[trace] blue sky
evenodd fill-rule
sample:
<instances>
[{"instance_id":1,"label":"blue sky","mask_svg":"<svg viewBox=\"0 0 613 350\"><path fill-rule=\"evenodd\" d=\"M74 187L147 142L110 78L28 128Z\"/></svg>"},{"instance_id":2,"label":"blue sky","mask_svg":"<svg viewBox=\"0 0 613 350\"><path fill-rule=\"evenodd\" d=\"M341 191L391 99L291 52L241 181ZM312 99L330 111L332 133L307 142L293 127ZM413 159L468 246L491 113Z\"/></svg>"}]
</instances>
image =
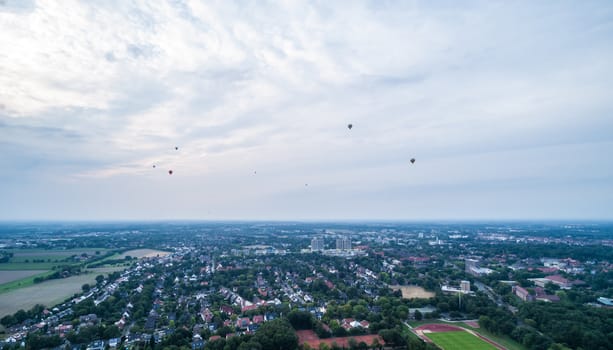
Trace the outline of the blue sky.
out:
<instances>
[{"instance_id":1,"label":"blue sky","mask_svg":"<svg viewBox=\"0 0 613 350\"><path fill-rule=\"evenodd\" d=\"M390 219L413 220L458 219L613 219L613 4L608 1L470 1L466 2L308 1L273 2L255 1L48 1L0 0L0 138L0 220L211 219Z\"/></svg>"}]
</instances>

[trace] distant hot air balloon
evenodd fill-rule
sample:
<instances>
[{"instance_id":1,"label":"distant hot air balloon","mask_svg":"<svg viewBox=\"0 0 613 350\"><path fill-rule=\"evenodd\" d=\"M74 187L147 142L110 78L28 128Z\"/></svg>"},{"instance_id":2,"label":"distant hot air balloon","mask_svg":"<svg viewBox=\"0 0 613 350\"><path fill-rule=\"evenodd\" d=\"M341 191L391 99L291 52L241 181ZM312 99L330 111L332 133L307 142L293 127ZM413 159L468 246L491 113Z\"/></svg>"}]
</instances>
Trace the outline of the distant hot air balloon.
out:
<instances>
[{"instance_id":1,"label":"distant hot air balloon","mask_svg":"<svg viewBox=\"0 0 613 350\"><path fill-rule=\"evenodd\" d=\"M410 160L411 164L414 164L415 162L415 158L411 158Z\"/></svg>"},{"instance_id":2,"label":"distant hot air balloon","mask_svg":"<svg viewBox=\"0 0 613 350\"><path fill-rule=\"evenodd\" d=\"M347 126L349 130L351 130L353 126L352 124L348 124Z\"/></svg>"},{"instance_id":3,"label":"distant hot air balloon","mask_svg":"<svg viewBox=\"0 0 613 350\"><path fill-rule=\"evenodd\" d=\"M151 167L156 168L156 165L155 164Z\"/></svg>"},{"instance_id":4,"label":"distant hot air balloon","mask_svg":"<svg viewBox=\"0 0 613 350\"><path fill-rule=\"evenodd\" d=\"M169 170L168 172L170 176L171 175L173 174L173 170Z\"/></svg>"},{"instance_id":5,"label":"distant hot air balloon","mask_svg":"<svg viewBox=\"0 0 613 350\"><path fill-rule=\"evenodd\" d=\"M175 150L178 150L179 149L178 146L175 146Z\"/></svg>"}]
</instances>

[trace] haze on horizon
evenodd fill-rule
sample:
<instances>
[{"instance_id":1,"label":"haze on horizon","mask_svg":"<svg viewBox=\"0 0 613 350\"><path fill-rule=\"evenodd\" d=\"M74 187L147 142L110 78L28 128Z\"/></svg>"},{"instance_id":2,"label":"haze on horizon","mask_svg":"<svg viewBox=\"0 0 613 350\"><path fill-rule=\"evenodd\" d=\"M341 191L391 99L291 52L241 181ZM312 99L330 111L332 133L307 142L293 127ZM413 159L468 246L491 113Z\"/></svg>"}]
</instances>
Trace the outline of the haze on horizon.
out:
<instances>
[{"instance_id":1,"label":"haze on horizon","mask_svg":"<svg viewBox=\"0 0 613 350\"><path fill-rule=\"evenodd\" d=\"M151 220L172 219L271 220L344 219L425 220L516 219L613 219L613 4L609 1L573 2L535 1L403 2L277 2L131 1L67 1L1 0L0 5L0 172L0 220Z\"/></svg>"}]
</instances>

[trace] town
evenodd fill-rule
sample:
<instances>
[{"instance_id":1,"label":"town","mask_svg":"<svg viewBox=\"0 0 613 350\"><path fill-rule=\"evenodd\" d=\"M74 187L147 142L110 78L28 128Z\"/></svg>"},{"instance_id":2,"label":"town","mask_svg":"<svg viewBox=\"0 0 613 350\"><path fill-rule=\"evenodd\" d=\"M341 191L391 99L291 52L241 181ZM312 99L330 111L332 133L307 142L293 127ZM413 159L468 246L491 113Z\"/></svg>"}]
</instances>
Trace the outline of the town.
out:
<instances>
[{"instance_id":1,"label":"town","mask_svg":"<svg viewBox=\"0 0 613 350\"><path fill-rule=\"evenodd\" d=\"M20 266L50 264L55 278L39 278L33 286L42 290L55 279L68 281L77 275L92 278L58 304L40 303L29 309L2 310L2 349L146 349L351 349L384 348L437 349L422 327L426 324L448 324L472 331L496 349L609 349L613 343L613 258L611 233L613 226L605 224L544 224L498 223L492 224L326 223L229 223L128 224L49 226L44 232L27 227L3 225L0 247L7 268L23 254L50 256L64 251L80 252L60 261L20 260ZM0 300L20 291L0 293ZM138 256L138 250L148 250L146 255Z\"/></svg>"}]
</instances>

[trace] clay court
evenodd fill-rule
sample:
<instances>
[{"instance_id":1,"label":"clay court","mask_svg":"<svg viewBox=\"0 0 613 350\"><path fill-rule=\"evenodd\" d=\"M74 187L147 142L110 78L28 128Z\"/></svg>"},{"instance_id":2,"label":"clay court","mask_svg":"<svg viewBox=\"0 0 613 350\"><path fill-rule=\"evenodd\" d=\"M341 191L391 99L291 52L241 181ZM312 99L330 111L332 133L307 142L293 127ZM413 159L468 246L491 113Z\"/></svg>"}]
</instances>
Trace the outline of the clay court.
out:
<instances>
[{"instance_id":1,"label":"clay court","mask_svg":"<svg viewBox=\"0 0 613 350\"><path fill-rule=\"evenodd\" d=\"M435 343L440 346L439 341L434 341L429 336L433 334L440 333L461 332L457 338L462 338L465 340L472 341L471 347L475 349L487 349L492 348L500 350L506 350L506 348L499 344L473 331L460 327L448 324L426 324L415 328L413 330L416 335L426 342ZM437 339L442 337L435 336L431 337ZM456 339L453 343L460 343ZM471 335L468 337L465 335ZM442 348L446 349L448 348L444 347Z\"/></svg>"},{"instance_id":2,"label":"clay court","mask_svg":"<svg viewBox=\"0 0 613 350\"><path fill-rule=\"evenodd\" d=\"M357 343L364 342L369 345L371 345L374 339L378 339L379 343L383 345L384 343L383 339L376 335L365 335L345 337L339 337L320 339L314 331L310 330L301 330L296 332L298 336L299 340L299 344L303 344L307 343L311 348L316 349L318 348L320 343L325 343L330 347L334 342L339 346L349 348L349 339L353 338Z\"/></svg>"}]
</instances>

